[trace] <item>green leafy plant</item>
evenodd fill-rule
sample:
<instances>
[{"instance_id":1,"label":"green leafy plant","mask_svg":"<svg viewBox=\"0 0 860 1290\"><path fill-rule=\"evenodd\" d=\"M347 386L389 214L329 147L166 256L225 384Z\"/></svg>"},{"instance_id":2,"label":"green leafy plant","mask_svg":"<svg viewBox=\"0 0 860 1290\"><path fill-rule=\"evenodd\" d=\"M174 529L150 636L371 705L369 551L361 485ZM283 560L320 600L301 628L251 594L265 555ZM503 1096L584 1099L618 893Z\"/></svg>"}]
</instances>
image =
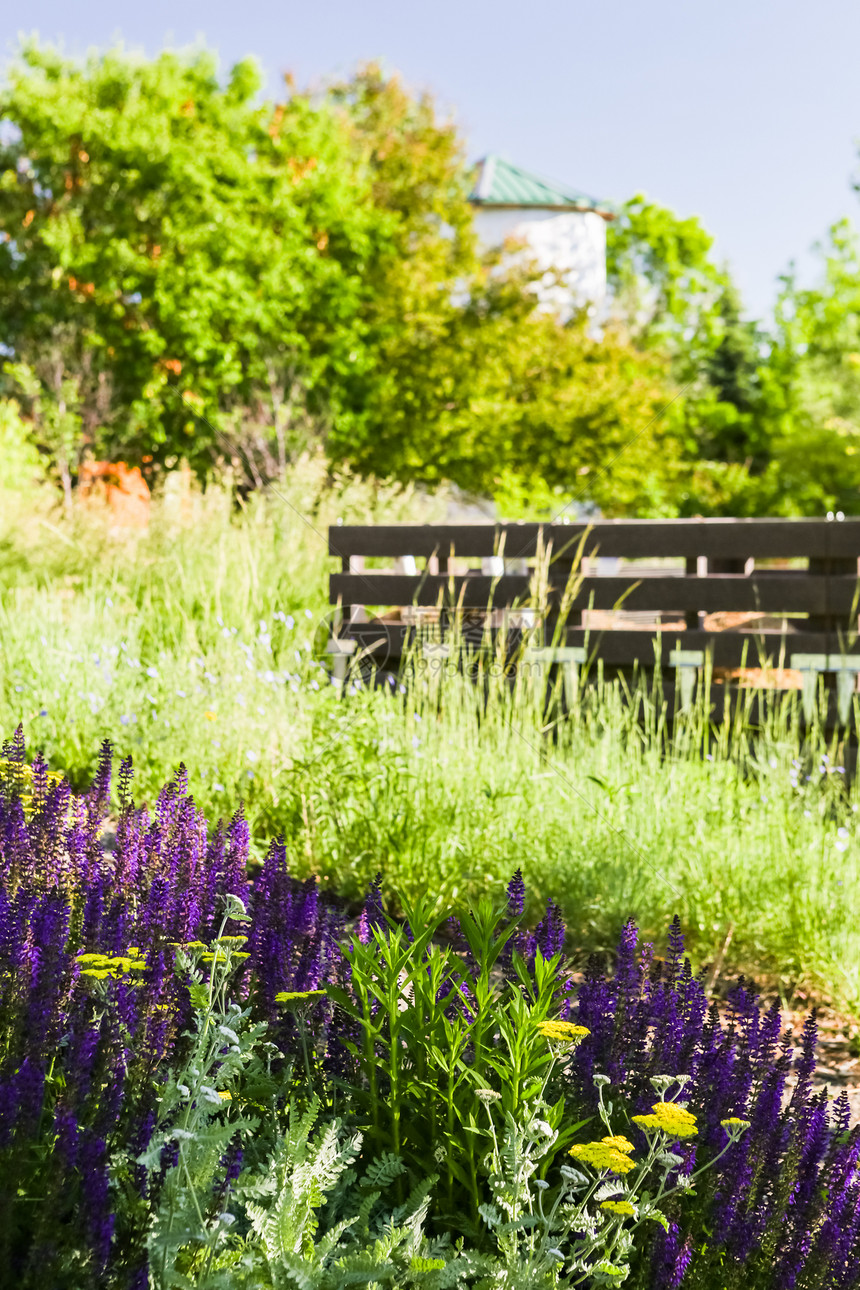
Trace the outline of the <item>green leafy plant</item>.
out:
<instances>
[{"instance_id":1,"label":"green leafy plant","mask_svg":"<svg viewBox=\"0 0 860 1290\"><path fill-rule=\"evenodd\" d=\"M554 1064L553 1054L540 1037L539 1026L557 1011L564 983L558 957L546 961L539 953L532 974L510 947L517 923L503 924L503 908L488 898L473 906L462 925L474 971L466 974L455 948L438 942L446 918L420 903L406 905L406 927L387 919L368 929L366 942L357 936L344 951L350 968L350 992L331 986L326 991L356 1028L344 1042L355 1060L356 1078L351 1096L371 1150L402 1156L414 1178L440 1168L442 1201L452 1222L477 1221L486 1183L476 1090L490 1087L498 1092L504 1112L516 1115L521 1104L545 1090ZM546 1111L557 1132L559 1152L572 1135L573 1127L560 1128L564 1101L559 1100ZM515 976L508 982L500 969L503 959Z\"/></svg>"}]
</instances>

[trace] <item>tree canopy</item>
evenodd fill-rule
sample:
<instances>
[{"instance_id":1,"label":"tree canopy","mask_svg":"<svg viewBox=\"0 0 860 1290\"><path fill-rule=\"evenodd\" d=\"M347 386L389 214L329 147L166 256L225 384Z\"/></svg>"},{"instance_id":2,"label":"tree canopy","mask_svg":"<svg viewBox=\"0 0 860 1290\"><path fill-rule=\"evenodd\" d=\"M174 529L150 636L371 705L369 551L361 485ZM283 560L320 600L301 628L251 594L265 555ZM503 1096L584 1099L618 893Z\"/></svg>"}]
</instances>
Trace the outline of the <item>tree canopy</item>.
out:
<instances>
[{"instance_id":1,"label":"tree canopy","mask_svg":"<svg viewBox=\"0 0 860 1290\"><path fill-rule=\"evenodd\" d=\"M609 311L598 327L582 313L565 323L541 307L535 288L539 268L478 246L468 196L472 180L461 136L432 102L372 65L314 95L286 86L280 99L265 99L257 66L244 60L222 77L211 52L165 53L149 61L115 48L78 62L28 42L7 69L0 91L0 310L5 394L69 490L82 454L125 459L155 470L185 457L201 475L229 459L256 485L274 477L310 438L322 442L332 461L393 479L456 483L467 490L551 506L575 497L613 514L757 513L857 508L856 437L860 430L860 260L854 235L845 224L832 230L820 286L801 290L787 274L772 330L746 320L737 290L702 224L635 196L608 229Z\"/></svg>"}]
</instances>

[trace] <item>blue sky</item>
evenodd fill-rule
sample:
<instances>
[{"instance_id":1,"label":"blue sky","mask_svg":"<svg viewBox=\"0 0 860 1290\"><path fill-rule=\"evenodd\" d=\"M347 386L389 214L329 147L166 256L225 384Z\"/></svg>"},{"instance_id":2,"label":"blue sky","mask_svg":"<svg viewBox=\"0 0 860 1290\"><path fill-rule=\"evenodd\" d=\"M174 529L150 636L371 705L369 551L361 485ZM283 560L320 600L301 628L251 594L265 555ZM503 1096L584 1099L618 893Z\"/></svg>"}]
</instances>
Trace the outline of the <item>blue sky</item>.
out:
<instances>
[{"instance_id":1,"label":"blue sky","mask_svg":"<svg viewBox=\"0 0 860 1290\"><path fill-rule=\"evenodd\" d=\"M815 271L809 248L842 215L860 216L850 177L859 170L855 142L860 136L860 5L854 0L819 0L815 6L793 0L613 0L434 0L433 5L404 0L329 0L325 4L279 0L207 0L135 0L31 0L19 11L26 30L76 53L120 39L148 53L205 39L227 64L249 53L261 58L273 90L287 69L303 84L350 71L360 61L379 57L415 87L431 89L460 123L474 158L492 150L527 168L615 201L640 191L683 214L699 214L735 273L750 312L762 316L773 303L776 275L794 258L804 279ZM7 52L15 49L14 27L6 20Z\"/></svg>"}]
</instances>

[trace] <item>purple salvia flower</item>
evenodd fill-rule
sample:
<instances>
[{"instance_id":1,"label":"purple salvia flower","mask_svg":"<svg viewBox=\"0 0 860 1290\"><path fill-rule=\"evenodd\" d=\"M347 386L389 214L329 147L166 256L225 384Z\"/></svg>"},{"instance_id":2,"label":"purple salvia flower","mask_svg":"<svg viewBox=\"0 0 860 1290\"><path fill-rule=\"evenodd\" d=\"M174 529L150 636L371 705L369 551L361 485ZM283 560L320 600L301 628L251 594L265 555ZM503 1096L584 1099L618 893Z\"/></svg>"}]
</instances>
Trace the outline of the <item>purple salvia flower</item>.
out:
<instances>
[{"instance_id":1,"label":"purple salvia flower","mask_svg":"<svg viewBox=\"0 0 860 1290\"><path fill-rule=\"evenodd\" d=\"M128 814L133 810L132 784L134 772L132 758L129 756L121 760L118 776L117 793L122 815Z\"/></svg>"},{"instance_id":2,"label":"purple salvia flower","mask_svg":"<svg viewBox=\"0 0 860 1290\"><path fill-rule=\"evenodd\" d=\"M652 1246L652 1268L653 1278L650 1284L653 1290L679 1290L691 1259L691 1252L689 1241L681 1241L678 1224L672 1221L666 1231L659 1230Z\"/></svg>"},{"instance_id":3,"label":"purple salvia flower","mask_svg":"<svg viewBox=\"0 0 860 1290\"><path fill-rule=\"evenodd\" d=\"M0 818L0 870L6 883L13 887L19 880L23 881L30 877L29 869L31 861L30 841L22 802L16 795L4 804Z\"/></svg>"},{"instance_id":4,"label":"purple salvia flower","mask_svg":"<svg viewBox=\"0 0 860 1290\"><path fill-rule=\"evenodd\" d=\"M45 1069L36 1062L31 1061L29 1057L25 1056L21 1065L14 1077L16 1112L14 1124L17 1136L24 1136L37 1122L43 1105L45 1078Z\"/></svg>"},{"instance_id":5,"label":"purple salvia flower","mask_svg":"<svg viewBox=\"0 0 860 1290\"><path fill-rule=\"evenodd\" d=\"M105 1141L94 1134L87 1134L79 1144L78 1166L84 1203L84 1217L98 1268L104 1269L108 1263L115 1221L110 1205L108 1162Z\"/></svg>"},{"instance_id":6,"label":"purple salvia flower","mask_svg":"<svg viewBox=\"0 0 860 1290\"><path fill-rule=\"evenodd\" d=\"M561 953L563 949L566 931L559 907L550 898L547 903L545 915L538 925L535 931L536 948L539 949L544 959L549 959Z\"/></svg>"},{"instance_id":7,"label":"purple salvia flower","mask_svg":"<svg viewBox=\"0 0 860 1290\"><path fill-rule=\"evenodd\" d=\"M519 867L515 872L507 888L508 910L508 917L511 922L523 916L525 907L526 887Z\"/></svg>"},{"instance_id":8,"label":"purple salvia flower","mask_svg":"<svg viewBox=\"0 0 860 1290\"><path fill-rule=\"evenodd\" d=\"M22 765L26 764L26 747L22 724L19 723L11 740L3 742L2 751L2 757L6 760Z\"/></svg>"},{"instance_id":9,"label":"purple salvia flower","mask_svg":"<svg viewBox=\"0 0 860 1290\"><path fill-rule=\"evenodd\" d=\"M64 1168L70 1172L76 1167L78 1154L79 1130L78 1122L74 1114L64 1107L58 1106L54 1116L54 1131L56 1135L56 1149L62 1157Z\"/></svg>"},{"instance_id":10,"label":"purple salvia flower","mask_svg":"<svg viewBox=\"0 0 860 1290\"><path fill-rule=\"evenodd\" d=\"M357 936L359 941L363 944L368 944L371 939L372 928L384 928L385 920L383 911L380 885L382 874L378 873L368 891L362 911L358 921Z\"/></svg>"},{"instance_id":11,"label":"purple salvia flower","mask_svg":"<svg viewBox=\"0 0 860 1290\"><path fill-rule=\"evenodd\" d=\"M127 1290L147 1290L150 1285L149 1267L148 1261L144 1261L141 1265L133 1270L127 1283Z\"/></svg>"},{"instance_id":12,"label":"purple salvia flower","mask_svg":"<svg viewBox=\"0 0 860 1290\"><path fill-rule=\"evenodd\" d=\"M679 916L675 915L668 934L668 950L665 968L666 981L668 986L673 986L679 974L684 957L684 940Z\"/></svg>"}]
</instances>

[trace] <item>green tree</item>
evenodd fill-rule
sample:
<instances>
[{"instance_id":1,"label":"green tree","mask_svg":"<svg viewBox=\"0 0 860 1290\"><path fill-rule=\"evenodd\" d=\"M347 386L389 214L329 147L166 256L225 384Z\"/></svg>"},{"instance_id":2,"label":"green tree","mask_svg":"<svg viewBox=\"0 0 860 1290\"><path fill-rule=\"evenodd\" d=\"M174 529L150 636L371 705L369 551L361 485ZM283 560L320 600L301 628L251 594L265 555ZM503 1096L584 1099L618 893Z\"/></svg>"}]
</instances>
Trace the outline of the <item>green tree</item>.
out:
<instances>
[{"instance_id":1,"label":"green tree","mask_svg":"<svg viewBox=\"0 0 860 1290\"><path fill-rule=\"evenodd\" d=\"M63 375L79 381L84 433L100 452L165 455L180 451L202 467L244 422L275 425L289 402L307 404L318 418L336 417L339 378L362 347L361 307L368 291L366 268L388 245L390 217L372 201L370 177L333 105L297 95L275 106L258 103L259 76L252 62L237 63L222 87L211 54L165 55L148 62L113 50L79 65L29 44L9 70L0 99L0 114L7 122L0 158L0 305L6 344L35 370L45 349L60 351Z\"/></svg>"},{"instance_id":2,"label":"green tree","mask_svg":"<svg viewBox=\"0 0 860 1290\"><path fill-rule=\"evenodd\" d=\"M764 372L772 418L771 456L778 504L788 497L796 509L811 515L839 509L851 514L860 514L860 238L847 218L831 227L827 242L817 248L821 265L819 280L812 286L801 288L792 269L784 276L776 310L776 323L770 356Z\"/></svg>"},{"instance_id":3,"label":"green tree","mask_svg":"<svg viewBox=\"0 0 860 1290\"><path fill-rule=\"evenodd\" d=\"M659 452L664 436L655 420L662 404L672 399L665 362L634 347L614 325L599 340L591 335L583 316L566 325L540 308L533 287L544 271L524 265L504 267L500 251L478 252L468 195L473 183L460 137L451 121L439 120L431 97L412 98L396 77L386 79L373 64L332 92L348 111L356 141L371 168L375 203L395 216L396 254L377 263L371 302L365 314L375 361L359 393L367 416L358 434L355 425L332 433L338 451L360 469L403 479L452 480L471 491L495 495L507 505L515 494L531 501L526 509L556 508L568 497L581 496L616 514L636 505L655 514L673 510L673 460L678 446Z\"/></svg>"},{"instance_id":4,"label":"green tree","mask_svg":"<svg viewBox=\"0 0 860 1290\"><path fill-rule=\"evenodd\" d=\"M373 446L373 459L385 466L385 473L403 478L452 479L473 492L494 495L506 506L514 494L533 500L530 509L557 509L571 498L599 505L608 515L638 510L652 514L674 514L678 447L667 433L661 411L672 396L663 364L655 356L644 356L615 330L608 330L598 339L591 335L585 317L565 325L535 306L535 298L517 285L488 273L481 291L476 288L467 308L454 308L440 318L437 343L408 351L392 344L387 351L389 369L397 372L398 397Z\"/></svg>"},{"instance_id":5,"label":"green tree","mask_svg":"<svg viewBox=\"0 0 860 1290\"><path fill-rule=\"evenodd\" d=\"M616 511L635 505L672 509L671 453L654 452L655 431L645 429L668 392L665 364L611 328L601 340L589 336L581 319L565 327L539 310L528 268L502 269L499 255L478 253L468 198L471 178L458 132L427 96L416 97L373 65L314 99L292 91L280 104L263 103L254 65L241 62L222 85L210 54L164 54L150 63L113 50L78 64L30 44L8 71L0 102L6 125L0 149L0 310L20 389L23 371L46 448L57 436L48 416L73 389L82 445L102 454L167 461L181 453L203 472L218 453L240 454L254 483L283 466L295 436L309 429L323 437L331 457L370 473L427 481L450 479L469 489L494 491L503 479L531 492L569 495L576 489Z\"/></svg>"},{"instance_id":6,"label":"green tree","mask_svg":"<svg viewBox=\"0 0 860 1290\"><path fill-rule=\"evenodd\" d=\"M771 339L759 324L744 319L741 297L727 269L713 258L713 240L695 216L684 219L638 195L624 206L619 220L608 229L607 268L614 313L622 319L642 348L664 354L672 376L682 393L671 409L672 431L679 448L677 479L684 482L675 498L681 514L755 514L774 505L771 442L774 432L774 385L766 370L765 354Z\"/></svg>"},{"instance_id":7,"label":"green tree","mask_svg":"<svg viewBox=\"0 0 860 1290\"><path fill-rule=\"evenodd\" d=\"M617 219L607 226L607 281L614 313L642 346L665 352L671 359L675 377L682 385L702 378L702 369L719 339L719 304L727 285L727 274L712 258L713 239L696 217L681 218L639 194L624 204Z\"/></svg>"}]
</instances>

